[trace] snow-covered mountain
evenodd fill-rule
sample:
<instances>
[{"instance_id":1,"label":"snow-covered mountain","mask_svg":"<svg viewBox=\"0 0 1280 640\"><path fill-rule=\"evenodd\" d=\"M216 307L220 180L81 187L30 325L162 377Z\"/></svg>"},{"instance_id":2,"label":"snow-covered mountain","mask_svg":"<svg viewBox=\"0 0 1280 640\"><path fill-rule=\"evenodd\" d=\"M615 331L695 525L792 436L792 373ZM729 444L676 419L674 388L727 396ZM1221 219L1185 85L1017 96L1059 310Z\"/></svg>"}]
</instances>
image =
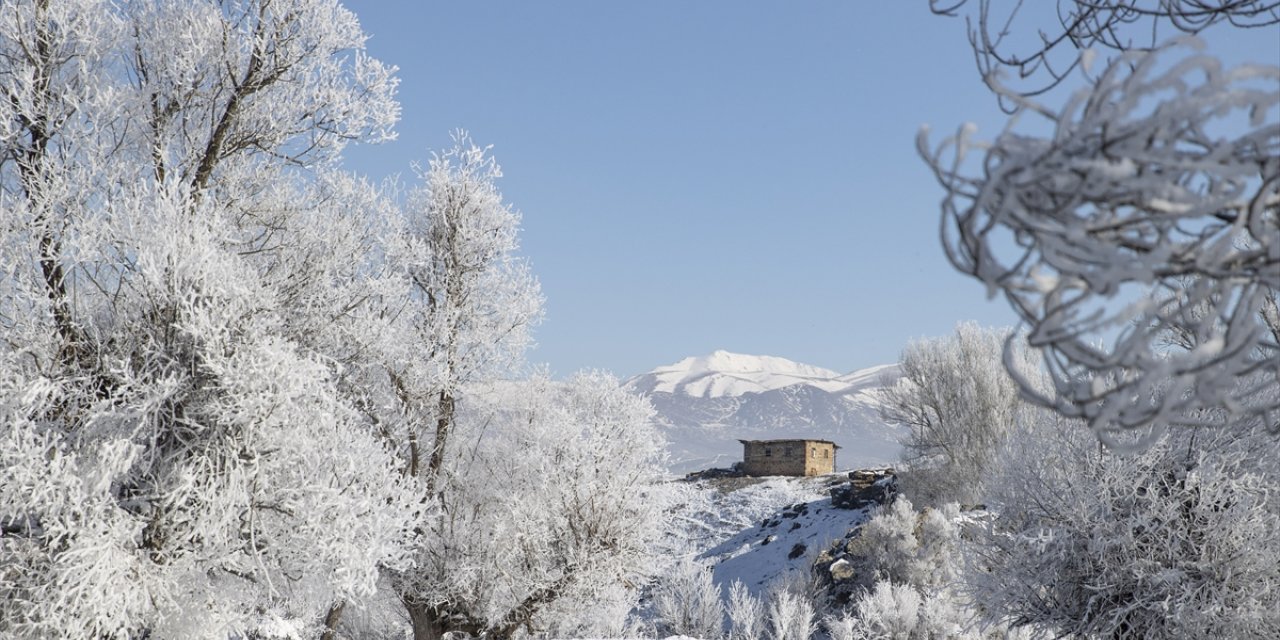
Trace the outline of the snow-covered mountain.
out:
<instances>
[{"instance_id":1,"label":"snow-covered mountain","mask_svg":"<svg viewBox=\"0 0 1280 640\"><path fill-rule=\"evenodd\" d=\"M884 424L878 413L880 390L900 377L896 365L882 365L845 374L772 356L754 356L718 351L706 356L687 358L625 381L626 388L649 397L657 411L658 424L668 439L672 471L678 473L731 464L741 458L742 448L739 439L767 439L801 437L828 439L842 447L838 453L838 469L888 464L897 459L902 428Z\"/></svg>"}]
</instances>

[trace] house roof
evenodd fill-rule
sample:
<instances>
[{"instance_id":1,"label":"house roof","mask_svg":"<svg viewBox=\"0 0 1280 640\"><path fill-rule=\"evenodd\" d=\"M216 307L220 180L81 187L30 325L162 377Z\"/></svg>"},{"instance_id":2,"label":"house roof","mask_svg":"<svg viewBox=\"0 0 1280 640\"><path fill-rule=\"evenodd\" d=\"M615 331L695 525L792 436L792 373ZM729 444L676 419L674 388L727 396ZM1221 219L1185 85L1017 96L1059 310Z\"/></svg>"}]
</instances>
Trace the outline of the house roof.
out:
<instances>
[{"instance_id":1,"label":"house roof","mask_svg":"<svg viewBox=\"0 0 1280 640\"><path fill-rule=\"evenodd\" d=\"M815 443L831 444L834 449L840 449L840 446L829 440L806 438L795 438L793 439L752 440L747 440L739 439L738 441L743 444L767 444L771 445L776 444Z\"/></svg>"}]
</instances>

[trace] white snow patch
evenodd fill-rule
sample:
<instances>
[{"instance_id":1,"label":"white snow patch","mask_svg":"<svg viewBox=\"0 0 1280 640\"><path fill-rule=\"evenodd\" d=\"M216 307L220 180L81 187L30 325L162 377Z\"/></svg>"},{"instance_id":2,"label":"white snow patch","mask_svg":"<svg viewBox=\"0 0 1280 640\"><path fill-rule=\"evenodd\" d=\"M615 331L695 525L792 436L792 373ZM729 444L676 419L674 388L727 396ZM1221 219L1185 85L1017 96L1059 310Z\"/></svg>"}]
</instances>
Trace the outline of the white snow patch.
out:
<instances>
[{"instance_id":1,"label":"white snow patch","mask_svg":"<svg viewBox=\"0 0 1280 640\"><path fill-rule=\"evenodd\" d=\"M847 510L834 508L828 495L829 487L847 478L843 474L806 478L769 477L750 485L726 491L724 480L702 481L681 486L687 491L684 503L677 509L682 524L669 534L691 544L701 560L713 567L713 578L726 595L733 580L740 580L752 593L760 594L776 580L791 572L809 572L814 556L866 520L869 510Z\"/></svg>"},{"instance_id":2,"label":"white snow patch","mask_svg":"<svg viewBox=\"0 0 1280 640\"><path fill-rule=\"evenodd\" d=\"M676 393L705 398L732 397L748 393L757 393L796 384L830 381L840 376L837 372L776 357L745 355L719 350L705 356L686 358L674 364L656 368L647 375L656 379L652 390L657 392Z\"/></svg>"}]
</instances>

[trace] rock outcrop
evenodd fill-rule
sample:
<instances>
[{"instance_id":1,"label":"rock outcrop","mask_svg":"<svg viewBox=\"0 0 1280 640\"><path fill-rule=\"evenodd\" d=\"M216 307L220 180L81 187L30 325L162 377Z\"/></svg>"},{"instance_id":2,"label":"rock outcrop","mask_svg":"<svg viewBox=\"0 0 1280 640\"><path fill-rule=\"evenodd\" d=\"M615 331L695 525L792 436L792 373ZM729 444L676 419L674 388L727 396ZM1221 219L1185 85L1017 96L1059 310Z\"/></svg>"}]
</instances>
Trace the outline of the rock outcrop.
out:
<instances>
[{"instance_id":1,"label":"rock outcrop","mask_svg":"<svg viewBox=\"0 0 1280 640\"><path fill-rule=\"evenodd\" d=\"M831 488L830 493L834 507L844 509L860 509L890 503L897 494L897 485L896 476L891 468L868 469L849 472L849 481Z\"/></svg>"}]
</instances>

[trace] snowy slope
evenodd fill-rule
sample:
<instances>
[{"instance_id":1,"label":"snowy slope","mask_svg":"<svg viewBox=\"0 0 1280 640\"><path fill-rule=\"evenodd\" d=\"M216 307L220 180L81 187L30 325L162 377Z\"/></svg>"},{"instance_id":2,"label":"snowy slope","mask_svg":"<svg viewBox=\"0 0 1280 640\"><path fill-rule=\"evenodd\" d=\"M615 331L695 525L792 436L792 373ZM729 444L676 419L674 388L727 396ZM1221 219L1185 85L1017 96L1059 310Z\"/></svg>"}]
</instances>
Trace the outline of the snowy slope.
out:
<instances>
[{"instance_id":1,"label":"snowy slope","mask_svg":"<svg viewBox=\"0 0 1280 640\"><path fill-rule=\"evenodd\" d=\"M830 486L848 478L840 475L809 478L731 478L679 483L673 487L683 494L674 510L678 515L676 525L671 533L671 553L690 552L701 562L713 569L713 579L726 595L731 582L742 581L751 592L758 594L789 574L807 575L817 554L867 519L871 509L847 510L834 508L828 493Z\"/></svg>"},{"instance_id":2,"label":"snowy slope","mask_svg":"<svg viewBox=\"0 0 1280 640\"><path fill-rule=\"evenodd\" d=\"M700 558L713 567L713 580L727 592L733 581L740 581L753 593L758 595L777 582L786 580L789 574L807 578L817 555L867 519L871 509L849 511L833 507L828 497L800 503L777 512L773 517L744 530L705 552Z\"/></svg>"},{"instance_id":3,"label":"snowy slope","mask_svg":"<svg viewBox=\"0 0 1280 640\"><path fill-rule=\"evenodd\" d=\"M627 380L625 387L648 397L656 408L658 424L668 439L671 471L678 473L731 464L741 459L740 439L766 439L804 437L832 440L842 447L837 460L839 469L888 464L897 458L902 428L884 424L878 413L880 389L900 377L896 365L882 365L845 374L780 358L717 351L706 356L688 358Z\"/></svg>"}]
</instances>

